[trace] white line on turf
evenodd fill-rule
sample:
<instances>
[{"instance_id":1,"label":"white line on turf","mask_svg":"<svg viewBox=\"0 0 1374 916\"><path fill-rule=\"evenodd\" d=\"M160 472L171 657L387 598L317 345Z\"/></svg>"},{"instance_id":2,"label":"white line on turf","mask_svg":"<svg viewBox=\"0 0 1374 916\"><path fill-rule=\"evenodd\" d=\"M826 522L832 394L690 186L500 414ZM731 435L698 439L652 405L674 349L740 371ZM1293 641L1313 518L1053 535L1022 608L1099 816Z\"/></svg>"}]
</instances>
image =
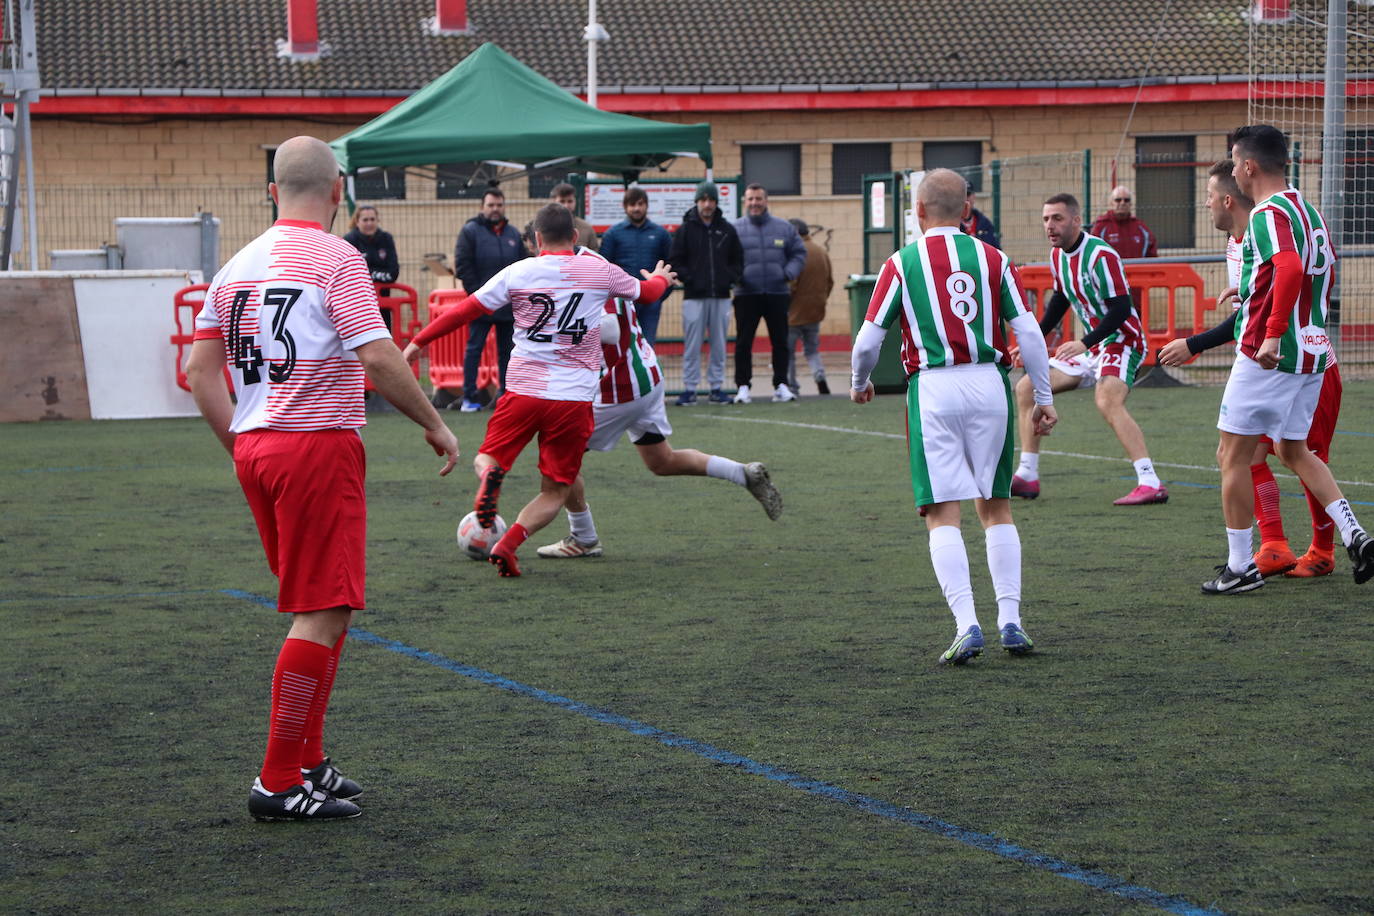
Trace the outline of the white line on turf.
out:
<instances>
[{"instance_id":1,"label":"white line on turf","mask_svg":"<svg viewBox=\"0 0 1374 916\"><path fill-rule=\"evenodd\" d=\"M754 423L887 438L905 441L905 435L886 432L777 420L708 414L708 418L733 422ZM1041 454L1097 461L1126 462L1125 458L1118 456L1106 456L1042 449ZM1216 465L1202 466L1154 461L1154 467L1211 472L1217 472ZM1374 487L1374 482L1366 481L1337 479L1336 483L1343 486ZM1275 473L1275 477L1297 480L1296 474Z\"/></svg>"}]
</instances>

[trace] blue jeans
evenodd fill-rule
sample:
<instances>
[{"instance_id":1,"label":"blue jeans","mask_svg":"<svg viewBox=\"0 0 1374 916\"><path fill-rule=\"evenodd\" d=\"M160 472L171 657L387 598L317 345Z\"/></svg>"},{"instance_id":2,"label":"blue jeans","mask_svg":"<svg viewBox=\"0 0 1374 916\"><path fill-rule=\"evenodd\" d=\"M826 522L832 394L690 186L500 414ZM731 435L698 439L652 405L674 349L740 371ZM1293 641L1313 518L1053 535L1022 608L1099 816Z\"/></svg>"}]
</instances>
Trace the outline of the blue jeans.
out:
<instances>
[{"instance_id":1,"label":"blue jeans","mask_svg":"<svg viewBox=\"0 0 1374 916\"><path fill-rule=\"evenodd\" d=\"M481 317L473 320L469 325L469 337L464 356L464 399L471 402L477 402L477 393L476 380L480 365L483 351L489 331L494 328L496 332L499 361L501 389L505 390L506 371L513 345L514 329L513 320L503 320L486 317Z\"/></svg>"}]
</instances>

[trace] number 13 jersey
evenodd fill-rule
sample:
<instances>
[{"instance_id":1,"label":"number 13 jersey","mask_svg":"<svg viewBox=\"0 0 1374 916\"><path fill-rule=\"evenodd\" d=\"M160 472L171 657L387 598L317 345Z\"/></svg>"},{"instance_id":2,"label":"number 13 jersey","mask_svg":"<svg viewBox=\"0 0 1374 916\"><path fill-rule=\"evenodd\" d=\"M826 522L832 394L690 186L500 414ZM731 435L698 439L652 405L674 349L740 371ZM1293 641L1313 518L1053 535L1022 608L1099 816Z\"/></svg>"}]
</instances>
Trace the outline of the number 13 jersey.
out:
<instances>
[{"instance_id":1,"label":"number 13 jersey","mask_svg":"<svg viewBox=\"0 0 1374 916\"><path fill-rule=\"evenodd\" d=\"M490 312L511 304L515 320L514 347L506 374L507 391L548 400L593 401L598 393L602 362L600 323L611 297L639 298L640 282L598 255L544 252L538 257L521 260L504 268L473 295Z\"/></svg>"},{"instance_id":2,"label":"number 13 jersey","mask_svg":"<svg viewBox=\"0 0 1374 916\"><path fill-rule=\"evenodd\" d=\"M237 402L230 428L235 434L258 428L295 431L359 428L365 425L364 370L353 351L360 345L391 337L380 315L377 297L363 258L353 246L311 222L281 219L237 254L215 275L196 321L195 339L223 339Z\"/></svg>"},{"instance_id":3,"label":"number 13 jersey","mask_svg":"<svg viewBox=\"0 0 1374 916\"><path fill-rule=\"evenodd\" d=\"M1010 364L1004 323L1027 311L1026 299L1022 284L1011 262L1001 251L953 227L935 227L890 257L884 264L876 282L865 319L887 330L899 316L902 330L902 359L908 376L925 369L975 363Z\"/></svg>"}]
</instances>

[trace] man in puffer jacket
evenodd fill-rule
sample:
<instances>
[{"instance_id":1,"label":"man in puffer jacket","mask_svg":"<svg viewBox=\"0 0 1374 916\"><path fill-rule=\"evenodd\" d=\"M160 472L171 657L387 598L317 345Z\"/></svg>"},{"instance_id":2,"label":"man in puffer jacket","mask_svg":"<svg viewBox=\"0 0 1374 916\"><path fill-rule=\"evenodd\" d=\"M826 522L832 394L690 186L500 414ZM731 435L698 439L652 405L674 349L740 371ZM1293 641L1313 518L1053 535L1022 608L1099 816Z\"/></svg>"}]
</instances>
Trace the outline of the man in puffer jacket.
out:
<instances>
[{"instance_id":1,"label":"man in puffer jacket","mask_svg":"<svg viewBox=\"0 0 1374 916\"><path fill-rule=\"evenodd\" d=\"M754 339L760 317L766 322L771 345L773 401L792 401L797 397L788 385L790 354L788 344L788 316L791 297L790 283L799 276L806 262L806 249L796 230L788 221L768 214L767 191L759 184L750 184L744 194L745 216L733 222L744 252L743 278L734 302L737 326L735 352L736 403L749 403L751 399L752 353Z\"/></svg>"}]
</instances>

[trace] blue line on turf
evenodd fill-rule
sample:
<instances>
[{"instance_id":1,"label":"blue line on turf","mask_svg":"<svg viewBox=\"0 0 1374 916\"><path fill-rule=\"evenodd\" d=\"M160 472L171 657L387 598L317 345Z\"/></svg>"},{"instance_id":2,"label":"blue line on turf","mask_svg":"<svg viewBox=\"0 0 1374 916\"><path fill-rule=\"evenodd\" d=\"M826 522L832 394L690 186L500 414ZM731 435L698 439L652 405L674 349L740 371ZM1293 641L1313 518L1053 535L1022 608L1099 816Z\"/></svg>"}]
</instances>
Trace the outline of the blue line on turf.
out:
<instances>
[{"instance_id":1,"label":"blue line on turf","mask_svg":"<svg viewBox=\"0 0 1374 916\"><path fill-rule=\"evenodd\" d=\"M353 627L348 633L353 639L383 648L494 687L571 711L597 722L652 739L668 747L682 749L714 762L728 765L816 796L912 826L1120 897L1185 916L1212 916L1222 911L1197 906L1183 898L1158 892L1097 870L1079 866L1053 856L1037 853L995 836L954 825L931 816L764 763L577 701ZM275 609L275 601L237 589L222 589L221 593Z\"/></svg>"}]
</instances>

